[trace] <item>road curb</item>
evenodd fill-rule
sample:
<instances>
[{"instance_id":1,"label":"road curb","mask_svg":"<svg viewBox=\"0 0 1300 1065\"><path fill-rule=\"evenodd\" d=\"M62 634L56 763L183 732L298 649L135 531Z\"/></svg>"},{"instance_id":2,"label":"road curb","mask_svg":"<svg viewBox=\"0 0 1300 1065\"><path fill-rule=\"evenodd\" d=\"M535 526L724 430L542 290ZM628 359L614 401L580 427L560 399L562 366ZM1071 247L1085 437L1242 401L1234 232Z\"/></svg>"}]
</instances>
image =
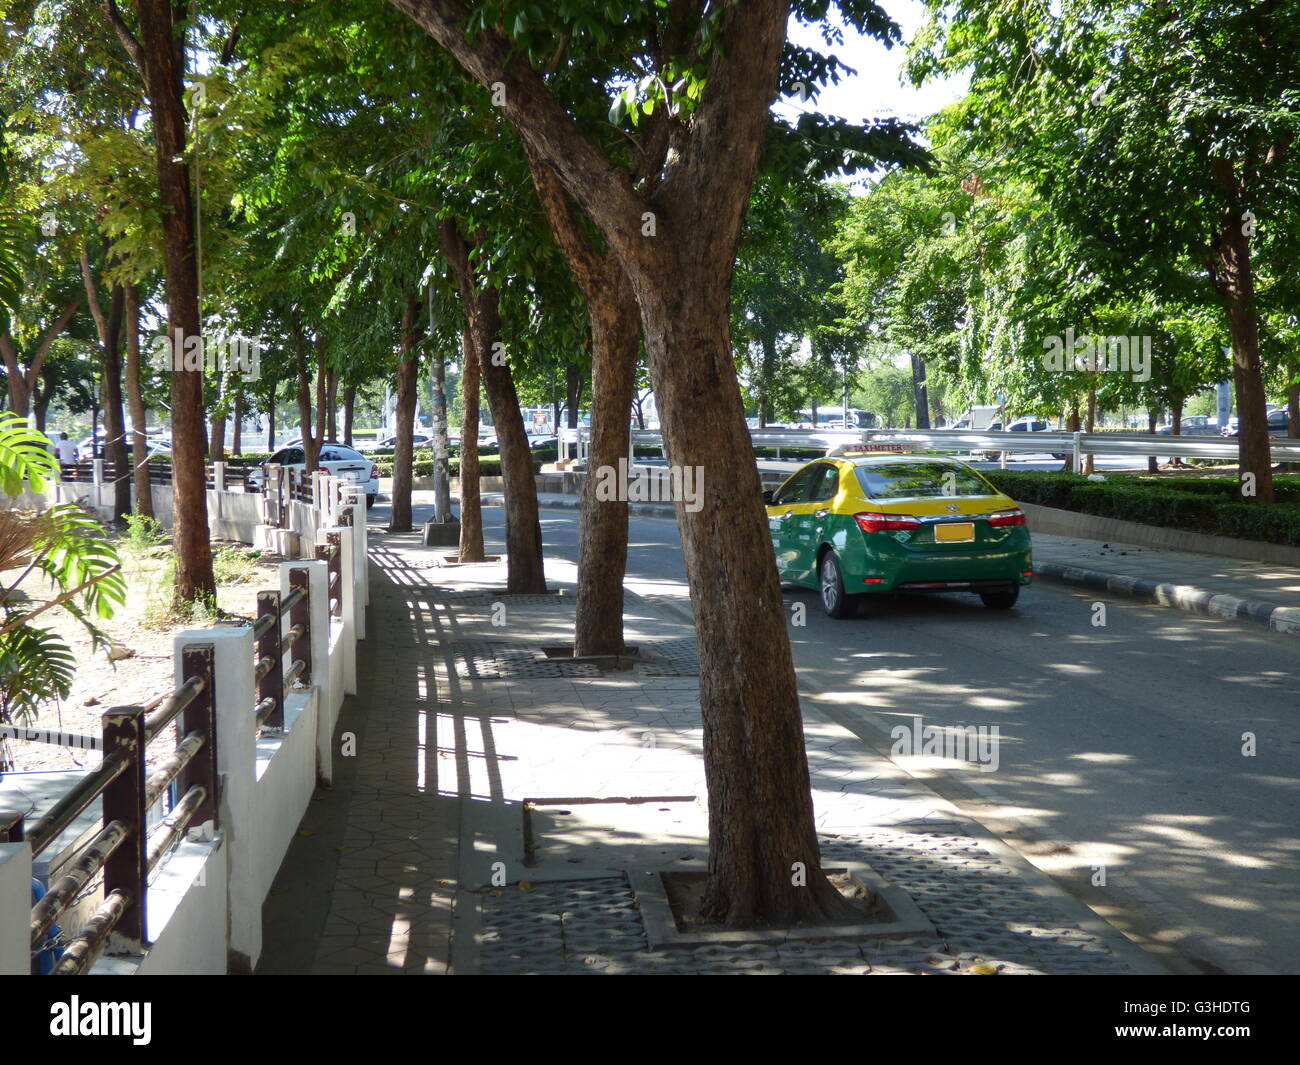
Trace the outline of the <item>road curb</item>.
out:
<instances>
[{"instance_id":1,"label":"road curb","mask_svg":"<svg viewBox=\"0 0 1300 1065\"><path fill-rule=\"evenodd\" d=\"M1035 576L1046 580L1104 591L1192 613L1221 618L1247 620L1275 632L1300 637L1300 608L1289 607L1212 592L1189 585L1160 582L1052 562L1035 563Z\"/></svg>"}]
</instances>

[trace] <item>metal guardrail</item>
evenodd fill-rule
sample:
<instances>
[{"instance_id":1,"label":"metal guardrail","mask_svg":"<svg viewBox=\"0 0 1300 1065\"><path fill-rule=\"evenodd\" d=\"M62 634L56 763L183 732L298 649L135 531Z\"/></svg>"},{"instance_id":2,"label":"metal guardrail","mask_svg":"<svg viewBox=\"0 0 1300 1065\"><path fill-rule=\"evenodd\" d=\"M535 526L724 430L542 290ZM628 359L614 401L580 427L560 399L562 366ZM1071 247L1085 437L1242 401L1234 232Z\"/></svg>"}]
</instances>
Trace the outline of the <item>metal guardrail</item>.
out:
<instances>
[{"instance_id":1,"label":"metal guardrail","mask_svg":"<svg viewBox=\"0 0 1300 1065\"><path fill-rule=\"evenodd\" d=\"M1115 431L1098 433L1068 432L986 432L945 429L923 430L874 429L870 430L777 430L753 429L750 437L755 448L824 450L843 445L867 443L909 443L932 449L957 453L986 452L1069 454L1077 459L1087 455L1153 456L1218 460L1233 460L1239 457L1239 440L1231 438ZM1300 439L1271 437L1270 451L1274 462L1300 461ZM633 446L662 447L662 433L652 430L631 430L630 436ZM579 461L586 457L589 433L580 427L577 441Z\"/></svg>"}]
</instances>

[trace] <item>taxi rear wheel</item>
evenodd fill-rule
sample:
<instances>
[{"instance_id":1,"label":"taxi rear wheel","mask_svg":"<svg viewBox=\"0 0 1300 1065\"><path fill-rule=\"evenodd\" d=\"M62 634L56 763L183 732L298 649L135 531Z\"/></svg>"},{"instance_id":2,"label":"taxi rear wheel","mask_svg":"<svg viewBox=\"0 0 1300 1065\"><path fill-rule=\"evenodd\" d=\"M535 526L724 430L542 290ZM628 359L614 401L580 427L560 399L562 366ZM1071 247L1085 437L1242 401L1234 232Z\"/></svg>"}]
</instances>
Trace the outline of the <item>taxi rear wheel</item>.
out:
<instances>
[{"instance_id":1,"label":"taxi rear wheel","mask_svg":"<svg viewBox=\"0 0 1300 1065\"><path fill-rule=\"evenodd\" d=\"M980 597L984 605L989 609L1006 610L1015 606L1019 595L1019 587L1014 585L1009 588L980 593Z\"/></svg>"},{"instance_id":2,"label":"taxi rear wheel","mask_svg":"<svg viewBox=\"0 0 1300 1065\"><path fill-rule=\"evenodd\" d=\"M826 550L819 563L819 586L821 602L825 613L832 618L841 619L853 617L857 607L857 597L846 595L841 570L836 556L833 550Z\"/></svg>"}]
</instances>

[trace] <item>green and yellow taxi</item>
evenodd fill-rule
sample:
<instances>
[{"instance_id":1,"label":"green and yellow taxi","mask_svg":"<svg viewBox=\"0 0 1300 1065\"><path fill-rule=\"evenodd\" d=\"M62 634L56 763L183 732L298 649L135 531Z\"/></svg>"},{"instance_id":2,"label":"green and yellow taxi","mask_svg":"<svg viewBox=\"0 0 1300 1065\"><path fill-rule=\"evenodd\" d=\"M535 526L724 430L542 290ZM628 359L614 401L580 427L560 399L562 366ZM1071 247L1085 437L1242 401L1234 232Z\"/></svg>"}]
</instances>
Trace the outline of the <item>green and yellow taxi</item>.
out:
<instances>
[{"instance_id":1,"label":"green and yellow taxi","mask_svg":"<svg viewBox=\"0 0 1300 1065\"><path fill-rule=\"evenodd\" d=\"M961 591L976 593L990 609L1010 609L1017 601L1020 587L1032 581L1032 548L1024 514L1015 502L962 462L941 455L895 451L839 449L798 469L777 489L763 494L781 582L819 590L824 611L835 618L852 617L866 597L900 593Z\"/></svg>"}]
</instances>

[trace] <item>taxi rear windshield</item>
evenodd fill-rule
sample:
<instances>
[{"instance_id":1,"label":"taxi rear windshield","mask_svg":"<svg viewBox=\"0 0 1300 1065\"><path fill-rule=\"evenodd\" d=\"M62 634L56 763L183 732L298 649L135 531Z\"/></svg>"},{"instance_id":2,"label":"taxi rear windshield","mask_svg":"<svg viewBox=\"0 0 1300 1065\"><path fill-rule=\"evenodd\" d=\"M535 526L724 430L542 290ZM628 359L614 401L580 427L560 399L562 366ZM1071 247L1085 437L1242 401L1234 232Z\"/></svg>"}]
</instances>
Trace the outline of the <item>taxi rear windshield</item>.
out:
<instances>
[{"instance_id":1,"label":"taxi rear windshield","mask_svg":"<svg viewBox=\"0 0 1300 1065\"><path fill-rule=\"evenodd\" d=\"M855 473L867 499L921 498L947 496L988 496L1000 494L986 481L972 470L959 466L920 462L899 462L882 465L858 466Z\"/></svg>"}]
</instances>

